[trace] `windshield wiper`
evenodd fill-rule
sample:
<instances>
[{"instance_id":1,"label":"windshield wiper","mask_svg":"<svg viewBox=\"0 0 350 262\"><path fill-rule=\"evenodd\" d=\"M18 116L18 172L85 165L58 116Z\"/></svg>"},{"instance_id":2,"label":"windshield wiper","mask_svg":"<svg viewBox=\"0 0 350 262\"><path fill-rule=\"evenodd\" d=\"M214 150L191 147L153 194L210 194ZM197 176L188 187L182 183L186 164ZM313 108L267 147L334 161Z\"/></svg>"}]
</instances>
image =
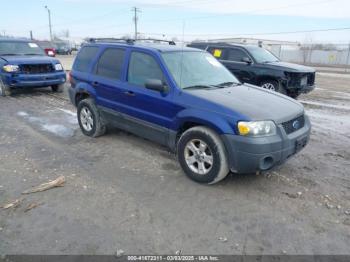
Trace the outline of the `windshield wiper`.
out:
<instances>
[{"instance_id":1,"label":"windshield wiper","mask_svg":"<svg viewBox=\"0 0 350 262\"><path fill-rule=\"evenodd\" d=\"M2 56L15 56L19 54L17 54L9 53L5 54L7 53L3 54L0 54Z\"/></svg>"},{"instance_id":2,"label":"windshield wiper","mask_svg":"<svg viewBox=\"0 0 350 262\"><path fill-rule=\"evenodd\" d=\"M214 86L204 85L192 85L194 86L189 86L182 88L185 89L202 89L207 88L211 88Z\"/></svg>"},{"instance_id":3,"label":"windshield wiper","mask_svg":"<svg viewBox=\"0 0 350 262\"><path fill-rule=\"evenodd\" d=\"M221 83L213 86L217 87L221 87L222 88L227 87L238 86L243 84L236 82L225 82Z\"/></svg>"},{"instance_id":4,"label":"windshield wiper","mask_svg":"<svg viewBox=\"0 0 350 262\"><path fill-rule=\"evenodd\" d=\"M32 55L42 56L42 54L29 53L27 54L23 54L27 56Z\"/></svg>"}]
</instances>

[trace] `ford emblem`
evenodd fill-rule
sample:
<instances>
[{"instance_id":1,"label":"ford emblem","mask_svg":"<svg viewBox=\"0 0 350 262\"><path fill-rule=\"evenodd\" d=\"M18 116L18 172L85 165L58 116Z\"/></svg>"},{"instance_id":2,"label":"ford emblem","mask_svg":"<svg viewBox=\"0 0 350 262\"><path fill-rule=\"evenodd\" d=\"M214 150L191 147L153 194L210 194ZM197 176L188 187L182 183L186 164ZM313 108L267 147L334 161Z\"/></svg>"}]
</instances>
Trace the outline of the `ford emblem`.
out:
<instances>
[{"instance_id":1,"label":"ford emblem","mask_svg":"<svg viewBox=\"0 0 350 262\"><path fill-rule=\"evenodd\" d=\"M294 129L298 129L300 126L300 124L298 120L295 120L292 124L292 125Z\"/></svg>"}]
</instances>

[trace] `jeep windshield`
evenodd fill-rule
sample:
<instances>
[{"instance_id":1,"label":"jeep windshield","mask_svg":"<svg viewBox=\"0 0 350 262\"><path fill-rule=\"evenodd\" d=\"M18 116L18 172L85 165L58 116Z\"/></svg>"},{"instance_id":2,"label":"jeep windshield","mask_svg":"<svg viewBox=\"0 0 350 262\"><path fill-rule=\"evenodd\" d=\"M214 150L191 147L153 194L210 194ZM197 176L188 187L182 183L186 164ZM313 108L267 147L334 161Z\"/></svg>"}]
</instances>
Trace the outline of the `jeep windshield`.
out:
<instances>
[{"instance_id":1,"label":"jeep windshield","mask_svg":"<svg viewBox=\"0 0 350 262\"><path fill-rule=\"evenodd\" d=\"M265 63L278 62L279 60L277 57L267 50L263 48L259 47L251 46L246 46L247 49L257 63Z\"/></svg>"},{"instance_id":2,"label":"jeep windshield","mask_svg":"<svg viewBox=\"0 0 350 262\"><path fill-rule=\"evenodd\" d=\"M183 89L197 89L221 87L226 87L240 84L236 77L231 74L227 69L210 54L205 52L191 51L178 51L174 52L168 52L161 54L171 74L179 87Z\"/></svg>"},{"instance_id":3,"label":"jeep windshield","mask_svg":"<svg viewBox=\"0 0 350 262\"><path fill-rule=\"evenodd\" d=\"M0 56L3 55L45 55L44 51L35 43L31 42L10 41L0 41Z\"/></svg>"}]
</instances>

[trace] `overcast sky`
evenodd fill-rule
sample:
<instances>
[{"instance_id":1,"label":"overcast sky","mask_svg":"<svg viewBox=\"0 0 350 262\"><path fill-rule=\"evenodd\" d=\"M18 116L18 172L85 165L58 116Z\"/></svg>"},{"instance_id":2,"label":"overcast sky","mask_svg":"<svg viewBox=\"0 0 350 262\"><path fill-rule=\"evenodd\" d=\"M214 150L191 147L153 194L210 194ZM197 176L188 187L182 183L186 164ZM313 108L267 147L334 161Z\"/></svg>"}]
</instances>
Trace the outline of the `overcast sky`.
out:
<instances>
[{"instance_id":1,"label":"overcast sky","mask_svg":"<svg viewBox=\"0 0 350 262\"><path fill-rule=\"evenodd\" d=\"M0 32L16 36L29 36L29 31L33 29L34 37L42 39L49 37L47 12L43 6L47 5L51 9L52 17L53 31L59 34L64 30L69 30L71 36L76 37L96 36L101 37L121 36L126 34L133 35L133 25L131 8L136 5L141 11L139 15L139 31L145 35L160 38L169 38L176 37L181 40L184 32L184 40L232 37L248 37L294 41L305 41L343 43L350 43L350 30L315 32L285 33L299 31L318 30L350 27L350 0L243 0L136 0L132 1L114 0L15 0L7 1L1 3L0 9L1 15Z\"/></svg>"}]
</instances>

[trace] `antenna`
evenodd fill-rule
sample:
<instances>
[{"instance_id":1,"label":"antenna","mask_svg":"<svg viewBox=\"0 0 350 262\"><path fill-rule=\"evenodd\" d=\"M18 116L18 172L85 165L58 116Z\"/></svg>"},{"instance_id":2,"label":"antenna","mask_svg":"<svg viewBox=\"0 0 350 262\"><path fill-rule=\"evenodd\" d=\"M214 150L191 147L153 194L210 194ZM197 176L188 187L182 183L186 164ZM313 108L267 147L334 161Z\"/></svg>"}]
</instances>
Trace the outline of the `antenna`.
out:
<instances>
[{"instance_id":1,"label":"antenna","mask_svg":"<svg viewBox=\"0 0 350 262\"><path fill-rule=\"evenodd\" d=\"M183 58L184 48L185 40L184 42L185 32L185 20L183 20L182 33L182 49L181 54L180 69L180 86L182 86L182 80L183 64Z\"/></svg>"}]
</instances>

